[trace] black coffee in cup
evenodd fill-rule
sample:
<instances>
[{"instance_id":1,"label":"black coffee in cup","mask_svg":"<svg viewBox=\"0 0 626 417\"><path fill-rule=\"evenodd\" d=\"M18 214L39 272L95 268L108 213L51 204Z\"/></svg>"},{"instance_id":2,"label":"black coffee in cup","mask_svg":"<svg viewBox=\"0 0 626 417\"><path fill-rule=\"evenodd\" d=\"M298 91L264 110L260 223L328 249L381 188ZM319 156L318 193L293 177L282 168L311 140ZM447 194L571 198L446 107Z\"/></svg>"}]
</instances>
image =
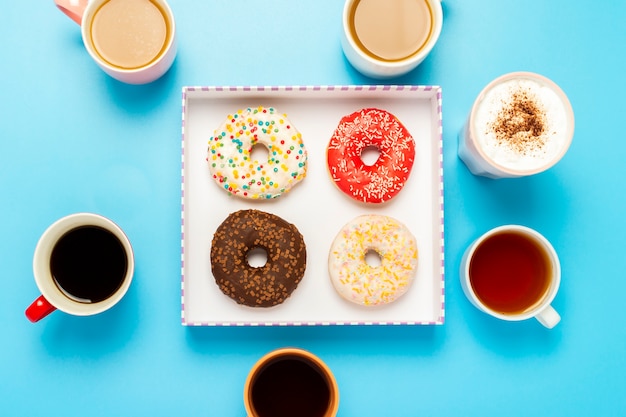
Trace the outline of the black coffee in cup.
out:
<instances>
[{"instance_id":1,"label":"black coffee in cup","mask_svg":"<svg viewBox=\"0 0 626 417\"><path fill-rule=\"evenodd\" d=\"M331 387L326 377L316 364L306 358L293 356L283 356L270 362L260 368L251 385L251 403L257 417L324 417L328 415L331 402Z\"/></svg>"},{"instance_id":2,"label":"black coffee in cup","mask_svg":"<svg viewBox=\"0 0 626 417\"><path fill-rule=\"evenodd\" d=\"M128 263L127 253L119 239L109 230L96 226L81 226L68 231L55 243L50 259L50 269L56 285L67 297L76 301L87 303L95 303L105 300L114 294L121 286L127 273Z\"/></svg>"}]
</instances>

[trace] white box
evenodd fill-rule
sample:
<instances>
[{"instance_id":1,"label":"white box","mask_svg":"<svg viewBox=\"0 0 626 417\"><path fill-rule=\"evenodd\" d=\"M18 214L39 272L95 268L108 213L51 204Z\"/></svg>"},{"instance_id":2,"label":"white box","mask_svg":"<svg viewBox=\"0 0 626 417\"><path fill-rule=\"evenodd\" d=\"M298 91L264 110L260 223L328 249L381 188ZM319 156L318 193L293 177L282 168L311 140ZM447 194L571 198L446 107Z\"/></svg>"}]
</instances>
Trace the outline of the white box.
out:
<instances>
[{"instance_id":1,"label":"white box","mask_svg":"<svg viewBox=\"0 0 626 417\"><path fill-rule=\"evenodd\" d=\"M375 86L198 87L184 87L182 102L182 172L181 273L182 325L195 326L236 325L357 325L368 324L387 325L444 324L444 262L442 133L441 88L436 86ZM219 224L233 211L252 208L275 214L296 225L304 237L307 248L307 268L303 279L290 298L278 306L267 308L253 308L240 305L221 293L211 273L210 250L212 237ZM208 140L226 117L239 109L256 106L273 107L286 114L292 124L300 131L308 153L307 177L288 193L276 199L264 201L253 201L230 196L216 185L210 175L206 157ZM334 238L344 224L358 215L368 213L390 215L407 225L417 239L419 255L418 268L415 280L405 295L391 304L375 307L363 307L344 300L335 291L329 279L327 269L328 251ZM368 106L390 111L406 126L416 141L416 157L412 173L403 190L390 201L381 205L367 205L350 199L335 186L326 168L326 147L341 117Z\"/></svg>"}]
</instances>

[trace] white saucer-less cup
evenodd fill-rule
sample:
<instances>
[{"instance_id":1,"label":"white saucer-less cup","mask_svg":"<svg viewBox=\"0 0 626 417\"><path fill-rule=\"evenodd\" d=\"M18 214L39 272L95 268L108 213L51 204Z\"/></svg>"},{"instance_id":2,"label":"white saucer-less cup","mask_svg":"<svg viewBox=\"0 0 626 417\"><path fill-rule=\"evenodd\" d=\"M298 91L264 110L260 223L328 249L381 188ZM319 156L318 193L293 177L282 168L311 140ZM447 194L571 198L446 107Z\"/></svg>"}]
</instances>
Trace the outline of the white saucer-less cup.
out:
<instances>
[{"instance_id":1,"label":"white saucer-less cup","mask_svg":"<svg viewBox=\"0 0 626 417\"><path fill-rule=\"evenodd\" d=\"M343 14L343 26L341 42L343 51L347 59L353 67L366 76L379 79L385 79L399 76L407 73L416 68L430 53L439 39L443 24L443 13L440 0L412 0L416 2L424 2L426 7L429 11L430 30L427 38L423 45L410 55L399 59L389 60L378 58L372 54L365 51L363 45L355 35L350 27L354 27L353 21L355 13L355 7L360 7L359 2L380 2L381 13L387 13L387 10L393 10L389 6L394 0L345 0ZM385 16L389 19L412 19L399 9L394 16Z\"/></svg>"},{"instance_id":2,"label":"white saucer-less cup","mask_svg":"<svg viewBox=\"0 0 626 417\"><path fill-rule=\"evenodd\" d=\"M107 3L114 1L118 2L143 1L148 2L148 0L55 0L57 7L70 18L81 26L81 32L84 45L92 59L105 73L122 82L130 84L145 84L155 81L165 74L173 64L177 53L176 36L176 26L174 16L171 9L166 0L149 0L160 12L166 24L166 35L164 43L160 51L155 58L144 64L130 68L124 68L113 64L104 59L98 52L91 33L94 18ZM126 22L123 24L133 28L144 23L133 21L133 16L125 15ZM117 32L123 30L118 26Z\"/></svg>"},{"instance_id":3,"label":"white saucer-less cup","mask_svg":"<svg viewBox=\"0 0 626 417\"><path fill-rule=\"evenodd\" d=\"M475 100L465 123L458 136L458 154L472 174L495 179L524 177L542 172L552 167L565 155L572 141L574 133L574 115L572 107L566 95L559 86L549 79L539 74L528 72L512 72L498 77L485 86Z\"/></svg>"},{"instance_id":4,"label":"white saucer-less cup","mask_svg":"<svg viewBox=\"0 0 626 417\"><path fill-rule=\"evenodd\" d=\"M511 321L520 321L535 317L545 328L552 328L558 324L561 318L559 314L551 305L559 289L561 277L561 271L559 259L555 250L549 241L542 235L533 229L519 225L503 225L490 230L485 233L477 239L468 247L463 256L460 267L460 280L463 291L470 302L477 308L485 313L502 320ZM523 312L511 314L497 311L484 303L474 289L470 273L472 261L478 247L487 240L501 233L516 233L527 239L545 255L545 259L551 264L549 280L546 292L538 301Z\"/></svg>"},{"instance_id":5,"label":"white saucer-less cup","mask_svg":"<svg viewBox=\"0 0 626 417\"><path fill-rule=\"evenodd\" d=\"M79 316L94 315L108 310L120 301L126 293L131 283L134 272L134 257L130 241L121 228L111 220L98 214L88 213L75 213L62 218L50 225L41 236L36 246L33 259L33 272L35 281L41 294L26 310L26 317L33 322L37 322L56 310L60 310L68 314ZM89 302L85 300L79 300L64 292L56 283L52 273L51 260L53 250L62 237L69 232L78 228L91 226L104 229L114 235L124 251L126 260L126 270L117 290L105 299L97 302Z\"/></svg>"}]
</instances>

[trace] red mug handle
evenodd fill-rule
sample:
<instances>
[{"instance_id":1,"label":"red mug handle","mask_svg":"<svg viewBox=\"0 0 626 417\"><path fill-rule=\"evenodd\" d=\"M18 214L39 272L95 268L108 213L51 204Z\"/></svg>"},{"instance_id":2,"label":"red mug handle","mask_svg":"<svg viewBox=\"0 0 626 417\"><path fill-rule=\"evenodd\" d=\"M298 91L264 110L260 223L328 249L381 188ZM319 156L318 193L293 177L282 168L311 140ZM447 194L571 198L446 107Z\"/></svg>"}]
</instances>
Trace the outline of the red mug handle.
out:
<instances>
[{"instance_id":1,"label":"red mug handle","mask_svg":"<svg viewBox=\"0 0 626 417\"><path fill-rule=\"evenodd\" d=\"M26 309L25 313L27 318L33 323L37 322L57 309L42 295L41 295Z\"/></svg>"}]
</instances>

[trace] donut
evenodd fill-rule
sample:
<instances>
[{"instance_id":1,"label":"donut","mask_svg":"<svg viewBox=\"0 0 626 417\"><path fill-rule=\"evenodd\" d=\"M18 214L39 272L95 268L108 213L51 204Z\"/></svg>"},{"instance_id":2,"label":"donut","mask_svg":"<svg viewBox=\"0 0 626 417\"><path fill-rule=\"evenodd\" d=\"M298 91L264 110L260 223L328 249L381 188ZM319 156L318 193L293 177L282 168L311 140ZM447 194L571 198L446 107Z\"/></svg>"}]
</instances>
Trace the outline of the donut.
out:
<instances>
[{"instance_id":1,"label":"donut","mask_svg":"<svg viewBox=\"0 0 626 417\"><path fill-rule=\"evenodd\" d=\"M373 306L387 304L396 300L408 290L414 278L418 261L418 252L415 238L404 224L388 216L368 214L357 217L344 226L333 241L329 253L329 273L332 284L341 297L351 302L364 306ZM370 266L365 259L366 255L373 250L380 258L380 266Z\"/></svg>"},{"instance_id":2,"label":"donut","mask_svg":"<svg viewBox=\"0 0 626 417\"><path fill-rule=\"evenodd\" d=\"M252 199L272 199L286 193L306 176L307 154L301 135L284 114L278 113L274 107L257 107L239 110L235 113L227 116L226 120L215 130L208 143L207 159L212 177L219 186L231 195ZM267 160L252 160L252 150L256 145L265 146L268 152Z\"/></svg>"},{"instance_id":3,"label":"donut","mask_svg":"<svg viewBox=\"0 0 626 417\"><path fill-rule=\"evenodd\" d=\"M303 237L295 226L275 215L257 210L250 209L233 212L218 226L212 240L210 254L211 269L216 283L221 291L239 304L254 307L269 307L283 303L294 291L304 275L306 267L306 248ZM264 266L254 267L248 263L247 256L254 249L264 250L268 256Z\"/></svg>"},{"instance_id":4,"label":"donut","mask_svg":"<svg viewBox=\"0 0 626 417\"><path fill-rule=\"evenodd\" d=\"M343 117L331 138L327 148L327 166L334 182L341 191L356 200L367 203L382 203L388 201L401 191L410 174L415 159L415 142L408 130L394 115L384 110L373 108L366 108ZM361 157L363 150L376 147L380 155L373 165L369 166L364 163Z\"/></svg>"}]
</instances>

